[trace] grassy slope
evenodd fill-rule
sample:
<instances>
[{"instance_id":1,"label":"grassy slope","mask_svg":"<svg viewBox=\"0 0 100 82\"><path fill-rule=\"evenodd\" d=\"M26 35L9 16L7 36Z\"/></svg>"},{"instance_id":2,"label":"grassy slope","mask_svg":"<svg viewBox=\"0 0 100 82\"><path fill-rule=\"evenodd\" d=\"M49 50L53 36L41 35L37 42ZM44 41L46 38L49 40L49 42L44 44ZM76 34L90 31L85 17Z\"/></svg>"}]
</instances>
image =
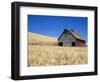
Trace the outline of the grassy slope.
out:
<instances>
[{"instance_id":1,"label":"grassy slope","mask_svg":"<svg viewBox=\"0 0 100 82\"><path fill-rule=\"evenodd\" d=\"M57 42L57 39L55 38L42 35L30 32L28 32L28 43L33 43L46 42Z\"/></svg>"}]
</instances>

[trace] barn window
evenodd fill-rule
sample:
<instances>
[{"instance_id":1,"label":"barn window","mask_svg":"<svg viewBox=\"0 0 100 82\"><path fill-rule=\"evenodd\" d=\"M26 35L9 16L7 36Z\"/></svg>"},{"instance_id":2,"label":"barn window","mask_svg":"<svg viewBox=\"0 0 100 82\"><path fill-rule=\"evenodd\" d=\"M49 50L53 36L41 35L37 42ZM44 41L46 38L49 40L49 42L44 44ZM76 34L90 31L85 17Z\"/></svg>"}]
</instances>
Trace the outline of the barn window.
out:
<instances>
[{"instance_id":1,"label":"barn window","mask_svg":"<svg viewBox=\"0 0 100 82\"><path fill-rule=\"evenodd\" d=\"M75 42L72 42L72 46L75 46Z\"/></svg>"},{"instance_id":2,"label":"barn window","mask_svg":"<svg viewBox=\"0 0 100 82\"><path fill-rule=\"evenodd\" d=\"M63 46L63 42L58 42L59 47L60 46Z\"/></svg>"}]
</instances>

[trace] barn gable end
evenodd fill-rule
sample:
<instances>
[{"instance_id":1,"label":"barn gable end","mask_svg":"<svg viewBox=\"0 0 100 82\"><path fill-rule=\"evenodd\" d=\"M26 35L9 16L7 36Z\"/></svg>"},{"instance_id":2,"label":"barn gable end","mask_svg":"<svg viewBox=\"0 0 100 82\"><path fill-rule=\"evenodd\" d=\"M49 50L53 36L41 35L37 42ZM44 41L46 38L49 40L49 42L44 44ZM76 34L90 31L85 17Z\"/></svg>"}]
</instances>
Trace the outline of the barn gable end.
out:
<instances>
[{"instance_id":1,"label":"barn gable end","mask_svg":"<svg viewBox=\"0 0 100 82\"><path fill-rule=\"evenodd\" d=\"M65 30L64 31L61 35L59 39L58 37L58 42L61 43L62 41L63 45L64 46L71 46L73 41L74 43L76 39L71 35L69 31Z\"/></svg>"}]
</instances>

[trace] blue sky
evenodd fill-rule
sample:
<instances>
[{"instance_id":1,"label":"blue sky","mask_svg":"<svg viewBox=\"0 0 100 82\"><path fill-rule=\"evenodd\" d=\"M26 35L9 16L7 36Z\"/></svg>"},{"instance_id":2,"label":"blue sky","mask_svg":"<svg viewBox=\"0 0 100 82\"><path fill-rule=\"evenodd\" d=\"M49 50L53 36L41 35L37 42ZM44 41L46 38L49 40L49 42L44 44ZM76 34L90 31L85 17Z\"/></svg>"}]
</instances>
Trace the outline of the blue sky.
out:
<instances>
[{"instance_id":1,"label":"blue sky","mask_svg":"<svg viewBox=\"0 0 100 82\"><path fill-rule=\"evenodd\" d=\"M58 38L65 28L66 29L70 30L72 29L77 33L81 35L83 38L84 39L87 41L87 32L88 32L87 30L88 26L87 28L88 24L87 26L88 22L88 18L86 17L77 17L63 16L53 16L39 15L28 15L28 32L31 32L40 34L48 36L50 36Z\"/></svg>"}]
</instances>

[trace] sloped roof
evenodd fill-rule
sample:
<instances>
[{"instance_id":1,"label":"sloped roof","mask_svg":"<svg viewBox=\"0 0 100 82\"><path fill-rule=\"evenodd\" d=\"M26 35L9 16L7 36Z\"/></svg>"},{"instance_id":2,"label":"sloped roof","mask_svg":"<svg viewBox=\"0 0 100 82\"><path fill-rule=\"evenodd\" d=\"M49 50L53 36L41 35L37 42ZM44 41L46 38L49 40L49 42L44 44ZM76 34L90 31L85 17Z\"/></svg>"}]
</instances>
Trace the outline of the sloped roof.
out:
<instances>
[{"instance_id":1,"label":"sloped roof","mask_svg":"<svg viewBox=\"0 0 100 82\"><path fill-rule=\"evenodd\" d=\"M86 41L80 36L80 35L74 32L70 31L69 32L77 39Z\"/></svg>"},{"instance_id":2,"label":"sloped roof","mask_svg":"<svg viewBox=\"0 0 100 82\"><path fill-rule=\"evenodd\" d=\"M63 32L58 39L59 41L59 39L62 35L64 32L70 32L72 36L76 39L80 40L85 41L81 36L73 31L65 29L64 30Z\"/></svg>"}]
</instances>

